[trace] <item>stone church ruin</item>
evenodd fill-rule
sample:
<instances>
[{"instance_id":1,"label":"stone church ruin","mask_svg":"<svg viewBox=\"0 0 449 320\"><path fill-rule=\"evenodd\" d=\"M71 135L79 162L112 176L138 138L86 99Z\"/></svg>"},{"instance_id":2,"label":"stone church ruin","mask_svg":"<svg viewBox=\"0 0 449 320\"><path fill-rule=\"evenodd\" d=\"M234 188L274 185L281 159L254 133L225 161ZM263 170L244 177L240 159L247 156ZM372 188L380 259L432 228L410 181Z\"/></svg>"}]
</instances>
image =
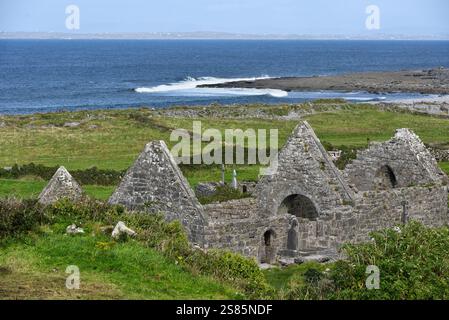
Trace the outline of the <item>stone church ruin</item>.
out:
<instances>
[{"instance_id":1,"label":"stone church ruin","mask_svg":"<svg viewBox=\"0 0 449 320\"><path fill-rule=\"evenodd\" d=\"M295 129L278 154L277 171L260 179L251 191L252 197L205 205L200 204L163 141L154 141L147 144L108 202L122 205L130 210L141 210L164 213L168 220L179 220L187 231L190 241L204 248L218 248L231 250L256 259L263 263L272 263L281 258L293 259L311 255L334 255L343 243L369 241L369 232L405 222L410 219L417 220L429 226L438 226L449 222L447 201L448 195L446 175L439 169L436 161L416 134L408 129L399 129L390 141L371 143L367 149L358 152L357 157L342 170L338 169L308 123L303 121Z\"/></svg>"}]
</instances>

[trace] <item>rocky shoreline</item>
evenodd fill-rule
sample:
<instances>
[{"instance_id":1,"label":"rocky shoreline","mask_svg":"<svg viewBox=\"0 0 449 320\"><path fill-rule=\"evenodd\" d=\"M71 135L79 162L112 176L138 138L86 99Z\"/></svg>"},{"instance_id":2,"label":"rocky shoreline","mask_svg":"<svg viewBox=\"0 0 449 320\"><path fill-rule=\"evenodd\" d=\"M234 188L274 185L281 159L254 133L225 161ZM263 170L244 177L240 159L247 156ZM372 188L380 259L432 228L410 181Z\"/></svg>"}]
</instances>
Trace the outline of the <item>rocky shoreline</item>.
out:
<instances>
[{"instance_id":1,"label":"rocky shoreline","mask_svg":"<svg viewBox=\"0 0 449 320\"><path fill-rule=\"evenodd\" d=\"M373 72L355 73L332 76L293 77L262 79L251 81L239 81L220 84L204 85L199 87L220 88L245 88L268 89L277 89L287 91L319 91L323 90L352 92L353 91L366 91L372 93L407 92L414 92L426 94L449 94L449 69L441 67L427 70L384 72Z\"/></svg>"}]
</instances>

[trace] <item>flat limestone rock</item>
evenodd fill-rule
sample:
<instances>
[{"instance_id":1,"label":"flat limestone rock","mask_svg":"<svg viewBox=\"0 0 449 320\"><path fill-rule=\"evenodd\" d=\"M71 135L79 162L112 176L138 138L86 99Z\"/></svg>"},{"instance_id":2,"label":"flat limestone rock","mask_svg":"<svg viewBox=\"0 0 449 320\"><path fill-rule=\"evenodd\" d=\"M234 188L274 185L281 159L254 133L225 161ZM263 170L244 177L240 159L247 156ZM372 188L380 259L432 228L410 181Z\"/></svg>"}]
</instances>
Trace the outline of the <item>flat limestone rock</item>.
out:
<instances>
[{"instance_id":1,"label":"flat limestone rock","mask_svg":"<svg viewBox=\"0 0 449 320\"><path fill-rule=\"evenodd\" d=\"M51 179L47 185L41 193L38 198L40 204L48 205L56 202L61 199L66 198L70 200L75 202L81 199L83 195L83 192L80 186L65 168L62 165L56 172Z\"/></svg>"}]
</instances>

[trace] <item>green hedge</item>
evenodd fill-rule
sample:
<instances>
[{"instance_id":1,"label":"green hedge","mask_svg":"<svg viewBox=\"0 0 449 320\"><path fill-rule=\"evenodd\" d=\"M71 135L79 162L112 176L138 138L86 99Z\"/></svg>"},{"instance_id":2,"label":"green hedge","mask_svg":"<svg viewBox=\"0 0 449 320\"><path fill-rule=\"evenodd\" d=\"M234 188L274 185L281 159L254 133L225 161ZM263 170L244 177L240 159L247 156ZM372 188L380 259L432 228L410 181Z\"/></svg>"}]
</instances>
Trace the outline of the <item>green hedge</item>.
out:
<instances>
[{"instance_id":1,"label":"green hedge","mask_svg":"<svg viewBox=\"0 0 449 320\"><path fill-rule=\"evenodd\" d=\"M70 171L71 175L82 185L101 185L106 186L113 185L117 185L125 174L125 171L107 170L99 169L95 167L83 170L76 170ZM18 179L25 176L34 176L39 177L47 181L50 180L59 167L60 166L50 167L32 163L20 166L16 164L9 170L0 167L0 178L11 179Z\"/></svg>"}]
</instances>

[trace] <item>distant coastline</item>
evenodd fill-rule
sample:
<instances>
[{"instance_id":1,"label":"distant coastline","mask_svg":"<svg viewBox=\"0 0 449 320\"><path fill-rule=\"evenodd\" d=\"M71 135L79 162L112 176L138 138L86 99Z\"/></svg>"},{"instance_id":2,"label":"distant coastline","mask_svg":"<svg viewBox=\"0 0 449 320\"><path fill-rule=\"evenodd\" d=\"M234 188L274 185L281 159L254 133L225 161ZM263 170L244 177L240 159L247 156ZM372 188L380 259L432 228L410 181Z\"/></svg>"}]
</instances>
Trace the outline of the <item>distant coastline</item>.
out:
<instances>
[{"instance_id":1,"label":"distant coastline","mask_svg":"<svg viewBox=\"0 0 449 320\"><path fill-rule=\"evenodd\" d=\"M432 41L449 41L449 34L431 35L417 35L387 34L378 33L370 34L357 34L351 35L329 34L255 34L215 32L166 32L144 33L76 33L54 32L0 32L0 40L8 39L27 40L25 39L48 40L138 40L385 40L389 40Z\"/></svg>"}]
</instances>

